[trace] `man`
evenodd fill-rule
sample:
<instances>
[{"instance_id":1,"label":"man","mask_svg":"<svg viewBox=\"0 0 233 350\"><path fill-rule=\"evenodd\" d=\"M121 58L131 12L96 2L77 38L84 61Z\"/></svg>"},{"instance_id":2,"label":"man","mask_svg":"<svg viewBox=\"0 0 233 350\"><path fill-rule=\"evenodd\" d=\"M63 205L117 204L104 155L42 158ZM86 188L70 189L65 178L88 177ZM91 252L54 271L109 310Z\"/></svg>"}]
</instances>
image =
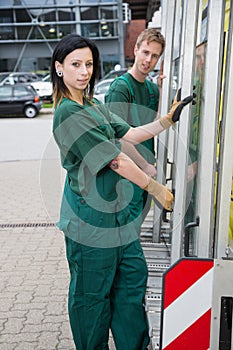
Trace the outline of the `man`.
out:
<instances>
[{"instance_id":1,"label":"man","mask_svg":"<svg viewBox=\"0 0 233 350\"><path fill-rule=\"evenodd\" d=\"M140 126L151 122L156 118L159 107L159 90L164 76L160 75L158 79L158 86L147 79L148 75L155 67L164 51L165 45L165 40L161 33L153 27L145 30L138 36L134 49L135 60L131 70L120 77L114 80L105 96L105 102L109 104L109 108L124 119L132 126ZM129 155L142 169L146 173L152 177L156 176L155 162L154 139L151 139L136 146L137 152L133 145L122 143L123 151ZM132 185L134 189L133 197L129 204L131 220L134 220L140 234L141 225L151 206L151 198L149 198L147 193L137 186L129 183L128 186Z\"/></svg>"}]
</instances>

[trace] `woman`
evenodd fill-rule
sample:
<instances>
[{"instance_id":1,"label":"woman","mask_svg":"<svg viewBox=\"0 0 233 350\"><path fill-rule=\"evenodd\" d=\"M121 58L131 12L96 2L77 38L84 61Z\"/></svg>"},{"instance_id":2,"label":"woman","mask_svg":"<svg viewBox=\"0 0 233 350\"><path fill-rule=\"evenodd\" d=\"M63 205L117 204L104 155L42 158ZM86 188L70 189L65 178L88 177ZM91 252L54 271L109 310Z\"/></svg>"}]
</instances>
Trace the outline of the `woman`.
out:
<instances>
[{"instance_id":1,"label":"woman","mask_svg":"<svg viewBox=\"0 0 233 350\"><path fill-rule=\"evenodd\" d=\"M62 39L57 45L53 54L51 66L51 77L54 89L54 103L55 107L53 127L54 137L60 150L62 165L67 172L58 226L65 234L66 252L71 276L68 300L69 317L75 345L78 350L87 350L108 349L109 328L111 329L117 350L146 350L149 343L148 327L143 302L146 290L147 276L147 266L134 224L128 220L129 216L127 205L132 197L132 193L124 192L124 177L150 192L168 211L172 208L173 196L169 190L142 172L131 159L121 152L120 139L136 144L153 137L177 121L183 106L192 100L191 96L181 101L175 101L169 114L152 123L133 129L119 117L109 112L104 104L92 98L99 65L99 53L95 43L76 34L70 34Z\"/></svg>"}]
</instances>

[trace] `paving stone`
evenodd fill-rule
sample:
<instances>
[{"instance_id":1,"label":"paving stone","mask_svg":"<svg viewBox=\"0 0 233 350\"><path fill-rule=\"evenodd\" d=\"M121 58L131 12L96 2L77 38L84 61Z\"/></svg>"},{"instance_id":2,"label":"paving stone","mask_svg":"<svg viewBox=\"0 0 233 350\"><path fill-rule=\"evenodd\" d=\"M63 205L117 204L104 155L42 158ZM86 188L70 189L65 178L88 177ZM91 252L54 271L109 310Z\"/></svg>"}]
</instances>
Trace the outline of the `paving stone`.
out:
<instances>
[{"instance_id":1,"label":"paving stone","mask_svg":"<svg viewBox=\"0 0 233 350\"><path fill-rule=\"evenodd\" d=\"M14 334L14 336L10 333L5 334L1 334L0 338L0 349L2 350L1 346L4 346L2 345L1 344L20 344L33 342L37 341L37 339L39 335L39 333L29 333L23 332L25 333ZM4 347L3 350L5 350Z\"/></svg>"},{"instance_id":2,"label":"paving stone","mask_svg":"<svg viewBox=\"0 0 233 350\"><path fill-rule=\"evenodd\" d=\"M27 310L21 310L9 311L9 310L5 312L1 312L0 315L0 320L3 319L18 318L22 318L27 316L28 312Z\"/></svg>"},{"instance_id":3,"label":"paving stone","mask_svg":"<svg viewBox=\"0 0 233 350\"><path fill-rule=\"evenodd\" d=\"M32 301L33 297L32 293L31 291L27 292L25 291L23 292L24 291L20 292L16 295L16 298L15 303L22 303L26 302L27 303L31 301Z\"/></svg>"},{"instance_id":4,"label":"paving stone","mask_svg":"<svg viewBox=\"0 0 233 350\"><path fill-rule=\"evenodd\" d=\"M19 343L15 346L14 350L35 350L38 344L38 342L34 341L36 342L29 342L23 341L25 342Z\"/></svg>"},{"instance_id":5,"label":"paving stone","mask_svg":"<svg viewBox=\"0 0 233 350\"><path fill-rule=\"evenodd\" d=\"M11 309L11 311L20 310L18 311L27 310L25 311L32 310L47 310L47 302L41 303L32 302L30 303L20 303L14 304L14 305Z\"/></svg>"},{"instance_id":6,"label":"paving stone","mask_svg":"<svg viewBox=\"0 0 233 350\"><path fill-rule=\"evenodd\" d=\"M26 322L25 320L24 325L31 324L41 324L46 316L44 316L45 310L39 310L31 309L33 310L29 310L26 315Z\"/></svg>"},{"instance_id":7,"label":"paving stone","mask_svg":"<svg viewBox=\"0 0 233 350\"><path fill-rule=\"evenodd\" d=\"M3 329L1 332L2 335L7 334L16 334L21 332L24 327L24 323L26 318L24 317L19 318L13 317L9 318L8 318L6 322L5 321Z\"/></svg>"},{"instance_id":8,"label":"paving stone","mask_svg":"<svg viewBox=\"0 0 233 350\"><path fill-rule=\"evenodd\" d=\"M0 349L3 350L15 350L15 349L17 345L17 343L4 343L0 342ZM32 350L32 349L33 348L29 349Z\"/></svg>"},{"instance_id":9,"label":"paving stone","mask_svg":"<svg viewBox=\"0 0 233 350\"><path fill-rule=\"evenodd\" d=\"M67 298L69 283L69 271L65 253L64 236L56 227L52 226L43 227L39 226L35 227L29 225L33 223L50 223L58 217L61 195L55 186L50 188L45 176L41 181L40 171L41 161L0 162L0 172L1 176L0 187L1 198L0 211L0 224L8 224L8 227L0 228L0 346L0 350L76 350L74 345L69 322L67 304ZM50 172L54 171L54 179L57 174L57 167L52 167L47 163ZM110 336L110 350L115 350L113 341ZM50 198L46 195L48 191Z\"/></svg>"},{"instance_id":10,"label":"paving stone","mask_svg":"<svg viewBox=\"0 0 233 350\"><path fill-rule=\"evenodd\" d=\"M4 331L5 325L8 319L9 318L5 315L1 315L0 322L0 332L2 333Z\"/></svg>"},{"instance_id":11,"label":"paving stone","mask_svg":"<svg viewBox=\"0 0 233 350\"><path fill-rule=\"evenodd\" d=\"M60 332L60 328L61 322L57 323L45 322L47 323L41 323L25 324L22 330L21 329L21 334L26 333L34 333L34 337L35 335L36 334L39 338L44 332L55 333L53 332L58 333Z\"/></svg>"},{"instance_id":12,"label":"paving stone","mask_svg":"<svg viewBox=\"0 0 233 350\"><path fill-rule=\"evenodd\" d=\"M14 299L10 298L3 301L5 302L1 303L0 304L0 315L1 313L2 312L7 312L7 311L12 309L14 305Z\"/></svg>"},{"instance_id":13,"label":"paving stone","mask_svg":"<svg viewBox=\"0 0 233 350\"><path fill-rule=\"evenodd\" d=\"M53 350L57 349L59 342L59 332L51 331L53 332L47 332L45 331L39 335L38 340L38 349L43 350Z\"/></svg>"}]
</instances>

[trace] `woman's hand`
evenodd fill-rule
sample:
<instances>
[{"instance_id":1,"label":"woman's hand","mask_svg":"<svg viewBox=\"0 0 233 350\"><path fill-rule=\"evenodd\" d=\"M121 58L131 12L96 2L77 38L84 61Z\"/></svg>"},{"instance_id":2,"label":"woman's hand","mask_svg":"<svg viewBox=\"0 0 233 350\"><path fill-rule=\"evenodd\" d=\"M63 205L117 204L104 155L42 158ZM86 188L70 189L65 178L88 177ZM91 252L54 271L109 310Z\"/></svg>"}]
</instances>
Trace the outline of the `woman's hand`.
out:
<instances>
[{"instance_id":1,"label":"woman's hand","mask_svg":"<svg viewBox=\"0 0 233 350\"><path fill-rule=\"evenodd\" d=\"M167 211L172 211L172 206L174 201L174 197L170 190L165 186L159 183L151 178L148 177L148 183L146 187L144 187L144 191L145 190L153 196Z\"/></svg>"},{"instance_id":2,"label":"woman's hand","mask_svg":"<svg viewBox=\"0 0 233 350\"><path fill-rule=\"evenodd\" d=\"M154 165L149 163L147 163L145 167L142 168L143 171L150 177L155 178L157 174L157 171Z\"/></svg>"},{"instance_id":3,"label":"woman's hand","mask_svg":"<svg viewBox=\"0 0 233 350\"><path fill-rule=\"evenodd\" d=\"M171 108L169 112L166 116L164 116L159 119L160 123L163 127L165 129L169 128L172 125L176 122L179 121L180 115L184 107L190 103L194 101L193 100L196 96L195 94L188 96L181 100L181 87L177 92L173 102Z\"/></svg>"}]
</instances>

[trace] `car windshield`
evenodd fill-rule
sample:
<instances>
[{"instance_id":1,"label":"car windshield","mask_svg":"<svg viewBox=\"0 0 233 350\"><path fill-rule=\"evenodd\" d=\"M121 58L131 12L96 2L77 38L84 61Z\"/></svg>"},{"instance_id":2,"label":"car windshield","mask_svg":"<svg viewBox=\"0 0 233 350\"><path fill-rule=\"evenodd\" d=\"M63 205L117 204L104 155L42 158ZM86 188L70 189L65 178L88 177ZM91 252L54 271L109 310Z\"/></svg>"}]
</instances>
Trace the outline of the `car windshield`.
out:
<instances>
[{"instance_id":1,"label":"car windshield","mask_svg":"<svg viewBox=\"0 0 233 350\"><path fill-rule=\"evenodd\" d=\"M10 74L7 73L5 74L0 74L0 83Z\"/></svg>"},{"instance_id":2,"label":"car windshield","mask_svg":"<svg viewBox=\"0 0 233 350\"><path fill-rule=\"evenodd\" d=\"M42 80L42 81L49 82L50 82L50 74L46 75Z\"/></svg>"},{"instance_id":3,"label":"car windshield","mask_svg":"<svg viewBox=\"0 0 233 350\"><path fill-rule=\"evenodd\" d=\"M95 88L95 93L103 93L107 92L108 88L109 90L110 83L115 79L113 79L109 81L105 81L102 83L97 84Z\"/></svg>"},{"instance_id":4,"label":"car windshield","mask_svg":"<svg viewBox=\"0 0 233 350\"><path fill-rule=\"evenodd\" d=\"M127 69L125 68L123 68L121 69L117 71L118 70L113 70L106 74L101 80L110 79L110 78L112 79L116 78L120 76L126 72L127 72Z\"/></svg>"}]
</instances>

